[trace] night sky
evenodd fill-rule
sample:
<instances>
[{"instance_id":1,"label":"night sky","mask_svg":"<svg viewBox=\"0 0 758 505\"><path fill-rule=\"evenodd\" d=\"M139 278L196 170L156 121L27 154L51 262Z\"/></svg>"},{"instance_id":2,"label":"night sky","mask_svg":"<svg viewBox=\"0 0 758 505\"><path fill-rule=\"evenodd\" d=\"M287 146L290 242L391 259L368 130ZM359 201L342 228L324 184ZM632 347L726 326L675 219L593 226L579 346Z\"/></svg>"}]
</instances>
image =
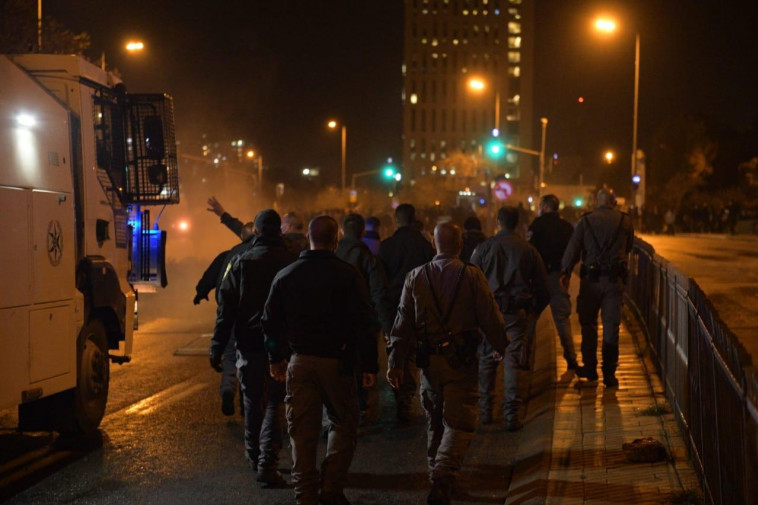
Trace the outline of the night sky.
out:
<instances>
[{"instance_id":1,"label":"night sky","mask_svg":"<svg viewBox=\"0 0 758 505\"><path fill-rule=\"evenodd\" d=\"M130 91L167 91L174 96L179 140L189 148L203 132L213 139L247 138L253 141L272 170L298 170L305 166L339 166L340 135L325 129L326 118L339 117L348 127L348 171L375 169L387 156L400 157L403 9L402 0L277 0L160 2L156 1L103 2L98 0L44 0L44 10L76 32L87 31L92 36L91 58L105 51L109 67L118 67ZM644 0L624 2L592 2L576 0L539 0L537 4L535 115L549 117L548 150L566 156L581 150L589 154L613 147L628 159L631 144L635 29L641 34L640 147L647 150L653 130L665 119L682 114L705 115L722 124L736 126L755 125L758 118L758 2L743 0ZM591 30L591 19L600 11L616 13L623 29L611 38L601 38ZM142 38L148 46L143 56L127 56L122 48L128 37Z\"/></svg>"}]
</instances>

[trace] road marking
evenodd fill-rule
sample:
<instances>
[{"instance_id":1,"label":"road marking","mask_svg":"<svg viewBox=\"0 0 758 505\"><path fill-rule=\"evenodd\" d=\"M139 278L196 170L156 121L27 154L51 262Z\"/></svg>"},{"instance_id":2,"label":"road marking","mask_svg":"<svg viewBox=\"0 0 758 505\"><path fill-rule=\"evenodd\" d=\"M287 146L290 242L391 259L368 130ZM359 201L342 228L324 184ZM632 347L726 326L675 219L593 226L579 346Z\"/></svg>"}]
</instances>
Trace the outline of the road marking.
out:
<instances>
[{"instance_id":1,"label":"road marking","mask_svg":"<svg viewBox=\"0 0 758 505\"><path fill-rule=\"evenodd\" d=\"M145 415L153 412L160 408L171 404L196 392L207 388L206 384L190 384L186 381L175 385L140 401L122 410L124 414L129 415L135 414L138 415ZM117 415L120 411L110 415Z\"/></svg>"},{"instance_id":2,"label":"road marking","mask_svg":"<svg viewBox=\"0 0 758 505\"><path fill-rule=\"evenodd\" d=\"M5 473L7 466L9 470L36 458L37 460L30 465L19 468L5 476L0 478L0 489L23 478L43 468L50 467L57 461L71 455L71 451L60 451L50 452L48 448L44 448L26 455L24 455L9 462L0 469L0 474Z\"/></svg>"}]
</instances>

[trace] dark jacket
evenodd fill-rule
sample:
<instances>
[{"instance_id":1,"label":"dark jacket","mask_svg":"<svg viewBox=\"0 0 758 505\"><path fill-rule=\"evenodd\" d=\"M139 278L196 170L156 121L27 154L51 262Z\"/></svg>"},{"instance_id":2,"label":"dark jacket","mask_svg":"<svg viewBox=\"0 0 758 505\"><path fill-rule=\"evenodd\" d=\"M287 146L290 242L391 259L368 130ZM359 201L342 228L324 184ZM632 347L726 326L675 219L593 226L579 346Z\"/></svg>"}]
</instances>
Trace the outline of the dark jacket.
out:
<instances>
[{"instance_id":1,"label":"dark jacket","mask_svg":"<svg viewBox=\"0 0 758 505\"><path fill-rule=\"evenodd\" d=\"M546 271L542 260L536 248L512 231L503 230L480 245L472 256L471 263L480 267L488 281L489 286L504 313L512 312L514 300L529 300L529 307L522 306L517 308L525 308L538 315L549 303L550 298Z\"/></svg>"},{"instance_id":2,"label":"dark jacket","mask_svg":"<svg viewBox=\"0 0 758 505\"><path fill-rule=\"evenodd\" d=\"M221 216L221 223L228 227L237 237L240 237L243 229L244 225L240 220L232 216L225 211Z\"/></svg>"},{"instance_id":3,"label":"dark jacket","mask_svg":"<svg viewBox=\"0 0 758 505\"><path fill-rule=\"evenodd\" d=\"M465 262L470 261L472 254L476 247L487 239L486 235L480 230L476 229L472 229L464 232L462 236L463 240L463 246L460 255L460 259Z\"/></svg>"},{"instance_id":4,"label":"dark jacket","mask_svg":"<svg viewBox=\"0 0 758 505\"><path fill-rule=\"evenodd\" d=\"M196 286L196 295L195 299L198 303L200 299L204 299L208 300L209 293L213 290L218 288L223 277L223 272L227 263L226 259L230 251L227 250L219 254L212 262L205 271Z\"/></svg>"},{"instance_id":5,"label":"dark jacket","mask_svg":"<svg viewBox=\"0 0 758 505\"><path fill-rule=\"evenodd\" d=\"M309 242L307 238L304 233L298 232L283 233L283 237L290 251L298 255L303 251L308 250L310 246Z\"/></svg>"},{"instance_id":6,"label":"dark jacket","mask_svg":"<svg viewBox=\"0 0 758 505\"><path fill-rule=\"evenodd\" d=\"M379 249L381 241L378 232L371 230L366 230L363 237L362 236L362 241L366 244L371 252L375 255L379 256Z\"/></svg>"},{"instance_id":7,"label":"dark jacket","mask_svg":"<svg viewBox=\"0 0 758 505\"><path fill-rule=\"evenodd\" d=\"M338 258L331 251L319 250L303 251L298 260L277 274L266 302L262 322L269 359L272 364L285 359L289 351L299 354L339 359L358 367L363 372L374 373L378 372L376 333L379 329L364 281L356 268Z\"/></svg>"},{"instance_id":8,"label":"dark jacket","mask_svg":"<svg viewBox=\"0 0 758 505\"><path fill-rule=\"evenodd\" d=\"M430 261L435 257L435 249L423 236L420 232L411 226L402 226L390 237L383 241L380 246L380 257L389 281L389 296L394 308L399 304L406 274L413 269Z\"/></svg>"},{"instance_id":9,"label":"dark jacket","mask_svg":"<svg viewBox=\"0 0 758 505\"><path fill-rule=\"evenodd\" d=\"M402 368L407 356L414 352L416 342L420 337L436 345L449 338L448 331L454 334L481 329L491 346L503 355L507 343L504 331L504 321L483 274L478 268L465 264L458 259L441 253L430 263L412 270L406 277L396 320L391 334L389 368ZM442 311L451 311L444 328L441 323L445 316L439 312L432 296L432 288ZM457 292L455 287L461 268L465 268ZM428 268L428 275L433 287L427 281L424 268Z\"/></svg>"},{"instance_id":10,"label":"dark jacket","mask_svg":"<svg viewBox=\"0 0 758 505\"><path fill-rule=\"evenodd\" d=\"M560 271L563 254L568 244L573 232L573 226L567 221L561 218L558 212L549 212L535 218L529 228L531 235L529 242L537 249L542 258L548 273L556 271Z\"/></svg>"},{"instance_id":11,"label":"dark jacket","mask_svg":"<svg viewBox=\"0 0 758 505\"><path fill-rule=\"evenodd\" d=\"M210 349L218 348L224 350L233 330L238 349L242 352L260 352L264 351L263 331L261 325L261 317L271 284L276 274L284 267L295 261L296 256L289 252L282 237L254 235L247 250L233 259L220 285L217 298L219 303L216 324Z\"/></svg>"},{"instance_id":12,"label":"dark jacket","mask_svg":"<svg viewBox=\"0 0 758 505\"><path fill-rule=\"evenodd\" d=\"M367 284L373 306L377 313L378 319L385 334L389 335L395 316L395 309L388 297L388 282L380 260L374 256L364 242L353 237L345 236L339 243L335 254L339 258L356 267Z\"/></svg>"}]
</instances>

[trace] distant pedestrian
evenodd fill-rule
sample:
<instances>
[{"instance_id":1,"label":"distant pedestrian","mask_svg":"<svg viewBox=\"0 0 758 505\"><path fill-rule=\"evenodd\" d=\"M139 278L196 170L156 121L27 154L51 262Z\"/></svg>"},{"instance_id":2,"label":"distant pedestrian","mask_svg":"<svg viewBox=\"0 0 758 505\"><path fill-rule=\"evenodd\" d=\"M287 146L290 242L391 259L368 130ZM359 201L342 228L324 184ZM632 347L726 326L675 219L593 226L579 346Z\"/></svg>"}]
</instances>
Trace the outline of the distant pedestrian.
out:
<instances>
[{"instance_id":1,"label":"distant pedestrian","mask_svg":"<svg viewBox=\"0 0 758 505\"><path fill-rule=\"evenodd\" d=\"M269 376L268 362L265 350L261 319L271 283L278 271L295 260L296 256L288 250L280 232L281 221L279 216L274 210L268 209L260 212L255 219L251 244L247 250L232 260L218 290L219 308L210 351L212 367L219 370L222 351L233 336L237 349L236 363L243 396L245 427L244 433L245 457L252 468L258 473L257 481L269 486L281 486L286 482L277 470L279 454L282 448L282 431L284 419L284 387Z\"/></svg>"},{"instance_id":2,"label":"distant pedestrian","mask_svg":"<svg viewBox=\"0 0 758 505\"><path fill-rule=\"evenodd\" d=\"M389 280L389 295L393 310L397 310L403 288L406 275L411 270L432 260L435 254L432 244L426 240L414 225L415 217L415 208L410 204L404 203L397 207L395 213L396 231L393 235L382 242L380 246L380 256ZM418 390L417 378L418 374L413 353L405 360L404 379L403 384L395 391L396 405L396 416L398 423L404 424L410 421L410 412L413 401Z\"/></svg>"},{"instance_id":3,"label":"distant pedestrian","mask_svg":"<svg viewBox=\"0 0 758 505\"><path fill-rule=\"evenodd\" d=\"M350 505L343 491L357 440L358 404L355 377L356 370L362 371L364 388L373 387L378 369L376 342L375 338L378 328L364 280L354 267L339 259L334 254L338 241L338 224L332 217L322 215L312 219L307 230L311 249L302 253L297 261L282 270L274 279L262 319L272 376L278 381L286 381L286 415L292 446L292 477L297 505ZM330 423L326 452L320 475L316 465L318 440L321 436L322 407L325 406Z\"/></svg>"},{"instance_id":4,"label":"distant pedestrian","mask_svg":"<svg viewBox=\"0 0 758 505\"><path fill-rule=\"evenodd\" d=\"M471 256L476 247L487 239L486 235L482 231L482 225L479 219L475 216L471 216L466 219L463 224L463 245L460 255L460 259L465 262L470 261Z\"/></svg>"},{"instance_id":5,"label":"distant pedestrian","mask_svg":"<svg viewBox=\"0 0 758 505\"><path fill-rule=\"evenodd\" d=\"M304 233L304 224L300 216L294 212L287 212L282 219L282 225L281 229L283 237L287 243L290 250L295 254L299 254L303 251L308 250L309 246L309 242Z\"/></svg>"},{"instance_id":6,"label":"distant pedestrian","mask_svg":"<svg viewBox=\"0 0 758 505\"><path fill-rule=\"evenodd\" d=\"M577 366L576 353L572 334L570 318L571 312L571 303L569 293L560 285L561 260L573 232L573 226L559 215L559 200L555 195L549 194L540 198L539 215L532 223L529 228L530 242L537 249L541 256L546 269L550 296L550 306L554 322L563 350L563 356L566 361L568 370L575 370Z\"/></svg>"},{"instance_id":7,"label":"distant pedestrian","mask_svg":"<svg viewBox=\"0 0 758 505\"><path fill-rule=\"evenodd\" d=\"M538 251L517 233L519 213L515 207L503 207L498 212L497 218L499 230L497 234L480 245L473 254L471 263L480 267L486 278L505 321L505 330L509 341L504 358L504 396L503 413L507 431L515 431L523 427L518 415L521 401L518 372L529 368L533 322L550 301L545 267ZM485 341L480 350L480 404L482 424L492 423L493 394L499 357Z\"/></svg>"},{"instance_id":8,"label":"distant pedestrian","mask_svg":"<svg viewBox=\"0 0 758 505\"><path fill-rule=\"evenodd\" d=\"M379 251L381 239L380 234L381 222L376 216L369 216L365 221L365 232L362 240L373 254L377 256L379 255Z\"/></svg>"},{"instance_id":9,"label":"distant pedestrian","mask_svg":"<svg viewBox=\"0 0 758 505\"><path fill-rule=\"evenodd\" d=\"M666 232L666 234L671 235L675 235L675 226L676 216L673 210L669 208L664 215L664 221Z\"/></svg>"},{"instance_id":10,"label":"distant pedestrian","mask_svg":"<svg viewBox=\"0 0 758 505\"><path fill-rule=\"evenodd\" d=\"M360 214L348 214L343 221L343 239L339 241L335 254L339 258L356 267L365 281L368 287L373 307L376 311L382 329L385 335L389 335L395 318L395 308L389 300L388 291L388 282L380 260L374 256L366 245L361 239L364 232L364 220ZM377 388L363 388L358 381L359 400L361 413L360 420L362 425L369 425L379 416L379 401ZM377 346L379 339L379 331L374 338Z\"/></svg>"},{"instance_id":11,"label":"distant pedestrian","mask_svg":"<svg viewBox=\"0 0 758 505\"><path fill-rule=\"evenodd\" d=\"M576 369L577 376L592 381L597 381L598 312L601 314L603 329L602 360L603 381L606 387L618 387L618 382L615 373L618 366L619 346L618 342L624 284L628 273L627 257L633 246L634 232L631 220L627 214L615 209L615 198L612 190L602 189L598 192L596 209L584 215L577 224L562 259L561 283L567 290L572 270L581 257L580 286L577 302L577 311L582 332L581 349L583 365Z\"/></svg>"},{"instance_id":12,"label":"distant pedestrian","mask_svg":"<svg viewBox=\"0 0 758 505\"><path fill-rule=\"evenodd\" d=\"M438 253L432 261L411 271L406 278L397 317L392 332L387 378L395 389L401 387L404 380L404 361L415 352L422 371L421 382L421 396L427 419L427 456L429 477L433 486L426 502L431 505L449 505L452 485L459 473L469 445L474 436L476 425L478 367L476 351L481 339L482 331L490 347L502 355L506 344L502 317L484 276L480 270L459 260L458 255L462 246L461 229L448 221L437 225L434 232L434 238Z\"/></svg>"}]
</instances>

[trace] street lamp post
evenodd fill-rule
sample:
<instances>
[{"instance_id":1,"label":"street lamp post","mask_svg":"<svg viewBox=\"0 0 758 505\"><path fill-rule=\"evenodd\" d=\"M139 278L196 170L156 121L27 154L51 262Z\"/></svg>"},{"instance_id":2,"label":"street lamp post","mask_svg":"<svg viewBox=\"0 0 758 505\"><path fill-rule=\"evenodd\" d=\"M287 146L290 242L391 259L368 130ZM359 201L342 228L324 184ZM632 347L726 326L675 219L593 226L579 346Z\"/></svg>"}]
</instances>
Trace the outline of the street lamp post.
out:
<instances>
[{"instance_id":1,"label":"street lamp post","mask_svg":"<svg viewBox=\"0 0 758 505\"><path fill-rule=\"evenodd\" d=\"M341 194L343 197L345 193L346 179L346 144L347 128L343 123L341 126ZM331 129L335 129L338 125L337 121L333 120L330 120L327 125Z\"/></svg>"},{"instance_id":2,"label":"street lamp post","mask_svg":"<svg viewBox=\"0 0 758 505\"><path fill-rule=\"evenodd\" d=\"M631 161L631 174L632 178L638 175L638 158L637 154L638 146L638 117L639 95L639 79L640 57L640 35L638 31L635 34L634 90L632 146ZM601 18L596 20L595 25L596 29L603 32L610 33L614 32L616 28L616 23L612 20Z\"/></svg>"}]
</instances>

